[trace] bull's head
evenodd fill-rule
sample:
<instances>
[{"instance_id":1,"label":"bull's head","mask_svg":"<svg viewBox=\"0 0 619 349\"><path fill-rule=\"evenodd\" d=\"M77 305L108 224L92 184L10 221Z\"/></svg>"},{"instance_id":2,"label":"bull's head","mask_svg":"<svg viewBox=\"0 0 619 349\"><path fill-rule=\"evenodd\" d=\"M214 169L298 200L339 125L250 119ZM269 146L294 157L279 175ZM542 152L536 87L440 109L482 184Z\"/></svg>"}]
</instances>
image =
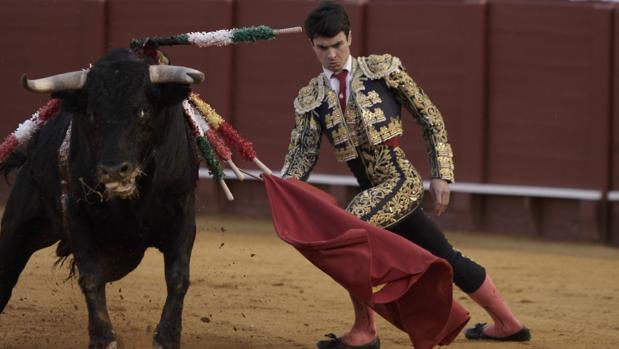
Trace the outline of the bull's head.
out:
<instances>
[{"instance_id":1,"label":"bull's head","mask_svg":"<svg viewBox=\"0 0 619 349\"><path fill-rule=\"evenodd\" d=\"M189 84L202 82L204 75L200 72L190 68L166 65L149 65L130 51L122 49L110 52L88 70L66 73L35 80L21 79L25 88L34 92L51 93L65 101L65 108L74 114L72 130L72 149L78 147L84 162L92 165L94 174L100 185L105 187L106 197L130 198L137 195L136 179L142 174L148 158L153 155L158 143L165 142L165 131L173 122L171 118L175 117L170 107L178 104L187 96ZM78 152L72 151L71 155L74 159Z\"/></svg>"}]
</instances>

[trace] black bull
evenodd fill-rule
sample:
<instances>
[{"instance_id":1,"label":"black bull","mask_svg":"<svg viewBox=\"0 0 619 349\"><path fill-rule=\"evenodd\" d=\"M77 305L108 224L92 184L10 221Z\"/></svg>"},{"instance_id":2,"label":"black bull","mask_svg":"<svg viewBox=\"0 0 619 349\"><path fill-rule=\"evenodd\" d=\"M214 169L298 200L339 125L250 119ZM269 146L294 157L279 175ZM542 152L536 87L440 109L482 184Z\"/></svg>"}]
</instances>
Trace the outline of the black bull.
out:
<instances>
[{"instance_id":1,"label":"black bull","mask_svg":"<svg viewBox=\"0 0 619 349\"><path fill-rule=\"evenodd\" d=\"M118 280L137 267L148 247L158 248L164 255L167 298L152 342L155 348L178 348L180 344L181 321L184 298L189 285L189 262L195 235L194 195L199 162L191 130L184 117L181 103L189 91L189 84L202 81L203 74L193 69L171 66L150 66L130 50L113 50L98 61L90 70L63 74L44 79L23 81L27 88L39 92L53 92L52 96L62 100L62 109L37 132L20 156L14 155L2 164L2 171L19 168L2 220L0 236L0 313L5 308L20 274L33 253L60 241L57 251L59 257L73 255L89 316L90 348L114 348L118 346L106 307L105 286L107 282ZM71 132L68 161L65 165L59 160L58 152L68 128Z\"/></svg>"}]
</instances>

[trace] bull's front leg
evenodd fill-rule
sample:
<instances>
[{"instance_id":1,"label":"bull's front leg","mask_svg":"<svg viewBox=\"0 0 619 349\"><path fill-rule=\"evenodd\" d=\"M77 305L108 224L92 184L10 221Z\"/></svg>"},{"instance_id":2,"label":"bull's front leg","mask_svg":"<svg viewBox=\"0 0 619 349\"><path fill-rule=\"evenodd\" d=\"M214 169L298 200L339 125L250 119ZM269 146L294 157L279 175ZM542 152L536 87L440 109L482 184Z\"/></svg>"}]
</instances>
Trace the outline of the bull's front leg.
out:
<instances>
[{"instance_id":1,"label":"bull's front leg","mask_svg":"<svg viewBox=\"0 0 619 349\"><path fill-rule=\"evenodd\" d=\"M187 223L183 224L183 228L175 240L164 250L165 274L167 289L167 296L160 321L155 334L153 345L154 349L176 349L180 348L180 343L182 324L182 315L184 299L189 286L189 268L191 252L195 236L195 222L192 217Z\"/></svg>"},{"instance_id":2,"label":"bull's front leg","mask_svg":"<svg viewBox=\"0 0 619 349\"><path fill-rule=\"evenodd\" d=\"M98 254L88 230L73 226L72 235L72 240L74 247L74 253L79 273L79 284L85 297L88 313L89 349L118 349L118 344L114 335L109 315L107 309L105 289L105 282L102 267L99 261Z\"/></svg>"},{"instance_id":3,"label":"bull's front leg","mask_svg":"<svg viewBox=\"0 0 619 349\"><path fill-rule=\"evenodd\" d=\"M105 285L99 265L85 266L81 263L80 272L79 283L87 304L89 324L88 327L90 340L89 345L89 349L117 349L118 344L114 335L110 318L107 310Z\"/></svg>"}]
</instances>

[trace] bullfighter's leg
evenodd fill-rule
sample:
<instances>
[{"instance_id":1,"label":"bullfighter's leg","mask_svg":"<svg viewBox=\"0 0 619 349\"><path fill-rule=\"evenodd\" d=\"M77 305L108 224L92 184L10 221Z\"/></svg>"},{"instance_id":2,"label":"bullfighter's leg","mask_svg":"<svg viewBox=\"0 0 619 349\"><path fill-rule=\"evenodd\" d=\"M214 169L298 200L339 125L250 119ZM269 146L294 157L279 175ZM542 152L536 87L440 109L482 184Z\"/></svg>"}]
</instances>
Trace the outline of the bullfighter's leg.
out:
<instances>
[{"instance_id":1,"label":"bullfighter's leg","mask_svg":"<svg viewBox=\"0 0 619 349\"><path fill-rule=\"evenodd\" d=\"M50 219L46 215L41 203L39 194L33 185L29 185L18 177L16 184L8 200L2 220L0 235L0 312L1 314L9 300L20 275L33 253L40 249L50 246L60 239L52 227Z\"/></svg>"},{"instance_id":2,"label":"bullfighter's leg","mask_svg":"<svg viewBox=\"0 0 619 349\"><path fill-rule=\"evenodd\" d=\"M376 342L377 340L377 333L375 325L375 316L374 311L363 302L356 299L350 293L354 311L354 323L349 332L341 336L340 339L346 344L352 346L361 346ZM333 341L331 340L326 340L322 341L319 341L318 347L320 348L324 347L328 348Z\"/></svg>"},{"instance_id":3,"label":"bullfighter's leg","mask_svg":"<svg viewBox=\"0 0 619 349\"><path fill-rule=\"evenodd\" d=\"M167 296L160 321L156 331L153 344L153 348L158 349L178 349L180 345L182 322L182 314L184 298L189 286L189 268L191 252L195 236L195 220L193 216L193 206L191 210L190 218L185 219L182 230L179 234L175 234L177 240L170 244L168 249L164 250L165 274L167 289Z\"/></svg>"},{"instance_id":4,"label":"bullfighter's leg","mask_svg":"<svg viewBox=\"0 0 619 349\"><path fill-rule=\"evenodd\" d=\"M84 225L78 224L71 224L75 258L79 272L79 284L84 295L87 307L89 323L88 327L90 339L89 349L116 349L118 344L114 335L110 318L107 309L105 287L105 283L103 269L99 260L99 254L94 245L88 230L84 229Z\"/></svg>"},{"instance_id":5,"label":"bullfighter's leg","mask_svg":"<svg viewBox=\"0 0 619 349\"><path fill-rule=\"evenodd\" d=\"M479 324L465 332L466 337L470 339L498 339L508 341L530 341L530 332L512 312L501 296L484 267L464 255L450 244L444 235L432 220L426 216L422 209L418 209L391 230L426 249L436 256L443 258L449 262L453 269L453 282L488 312L494 323L489 325Z\"/></svg>"}]
</instances>

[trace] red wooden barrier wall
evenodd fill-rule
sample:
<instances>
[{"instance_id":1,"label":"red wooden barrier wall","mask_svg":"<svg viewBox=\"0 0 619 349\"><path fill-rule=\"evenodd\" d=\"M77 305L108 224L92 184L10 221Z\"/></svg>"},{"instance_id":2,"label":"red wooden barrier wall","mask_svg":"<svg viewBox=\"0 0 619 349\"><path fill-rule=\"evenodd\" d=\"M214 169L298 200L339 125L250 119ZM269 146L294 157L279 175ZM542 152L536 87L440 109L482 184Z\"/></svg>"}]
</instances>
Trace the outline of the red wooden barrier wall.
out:
<instances>
[{"instance_id":1,"label":"red wooden barrier wall","mask_svg":"<svg viewBox=\"0 0 619 349\"><path fill-rule=\"evenodd\" d=\"M370 2L367 6L367 28L365 32L366 53L390 53L399 57L415 81L420 85L443 114L452 146L455 152L456 181L473 182L483 182L484 159L483 155L485 102L485 7L481 1L447 1L438 3L434 1L409 1L402 0ZM425 146L420 135L420 130L409 114L403 115L406 135L403 147L423 177L429 178L428 163Z\"/></svg>"},{"instance_id":2,"label":"red wooden barrier wall","mask_svg":"<svg viewBox=\"0 0 619 349\"><path fill-rule=\"evenodd\" d=\"M0 14L0 93L2 100L0 111L3 120L0 124L0 137L7 135L48 100L50 96L31 93L22 88L20 84L20 76L25 73L31 78L38 78L49 75L82 69L87 66L94 51L98 51L103 29L103 6L101 2L86 2L76 0L28 2L16 0L7 0L2 2Z\"/></svg>"},{"instance_id":3,"label":"red wooden barrier wall","mask_svg":"<svg viewBox=\"0 0 619 349\"><path fill-rule=\"evenodd\" d=\"M494 183L599 189L606 190L608 183L608 147L609 137L612 6L592 5L587 3L502 1L489 3L488 90L489 119L488 130L488 181Z\"/></svg>"},{"instance_id":4,"label":"red wooden barrier wall","mask_svg":"<svg viewBox=\"0 0 619 349\"><path fill-rule=\"evenodd\" d=\"M611 4L588 2L494 0L359 0L345 2L353 24L353 56L389 52L398 56L443 113L455 152L457 181L593 189L601 191L619 190L619 110L615 102L619 97L619 52L619 12ZM18 85L22 72L34 78L86 67L110 47L127 47L131 38L264 24L276 27L301 26L306 14L317 2L309 0L126 0L72 0L40 1L4 0L0 16L0 92L2 96L0 136L5 136L49 98L27 92ZM321 70L303 33L280 37L273 41L222 48L177 47L164 49L176 64L191 66L206 72L206 81L195 89L254 143L260 158L276 171L281 167L293 121L292 100L299 89ZM619 245L619 202L610 203L605 211L605 202L455 193L451 213L441 220L444 226L582 240L610 240ZM200 181L200 198L208 197L208 212L227 211L267 214L261 188L256 182L230 182L238 201L232 204L225 202L218 188L210 181ZM427 162L418 127L405 114L405 149L424 177L428 177ZM349 174L346 167L337 163L325 141L316 173ZM343 197L352 195L353 190L332 188Z\"/></svg>"},{"instance_id":5,"label":"red wooden barrier wall","mask_svg":"<svg viewBox=\"0 0 619 349\"><path fill-rule=\"evenodd\" d=\"M509 184L607 190L609 178L609 131L610 121L612 5L542 1L533 2L507 1L494 1L488 4L488 77L487 182ZM573 240L605 240L605 218L604 205L598 202L546 198L484 197L482 230L532 235Z\"/></svg>"},{"instance_id":6,"label":"red wooden barrier wall","mask_svg":"<svg viewBox=\"0 0 619 349\"><path fill-rule=\"evenodd\" d=\"M615 8L614 16L613 39L613 89L612 132L611 155L610 160L612 165L611 180L611 190L619 192L619 11ZM619 246L619 201L614 201L609 204L609 229L608 240L615 245Z\"/></svg>"}]
</instances>

